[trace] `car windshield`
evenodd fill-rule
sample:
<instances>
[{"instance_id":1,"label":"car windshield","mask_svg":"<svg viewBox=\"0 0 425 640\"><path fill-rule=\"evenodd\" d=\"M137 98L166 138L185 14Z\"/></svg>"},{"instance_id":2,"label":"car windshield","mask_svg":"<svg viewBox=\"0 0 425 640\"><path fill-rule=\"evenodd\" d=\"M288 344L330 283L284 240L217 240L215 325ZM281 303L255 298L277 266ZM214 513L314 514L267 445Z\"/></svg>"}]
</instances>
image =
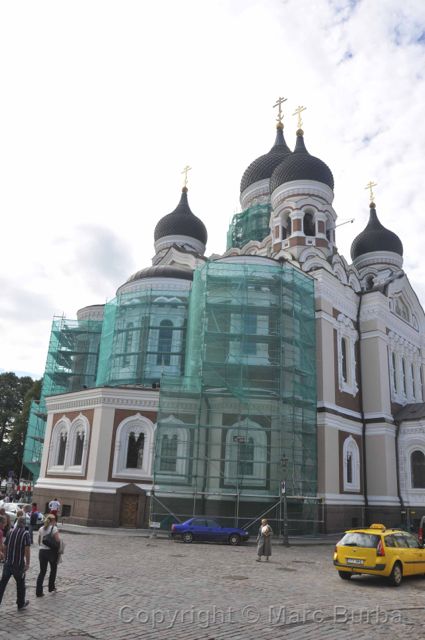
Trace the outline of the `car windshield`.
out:
<instances>
[{"instance_id":1,"label":"car windshield","mask_svg":"<svg viewBox=\"0 0 425 640\"><path fill-rule=\"evenodd\" d=\"M337 546L353 546L367 548L376 548L378 544L379 540L379 536L371 534L356 532L352 532L344 535L344 536L337 544Z\"/></svg>"}]
</instances>

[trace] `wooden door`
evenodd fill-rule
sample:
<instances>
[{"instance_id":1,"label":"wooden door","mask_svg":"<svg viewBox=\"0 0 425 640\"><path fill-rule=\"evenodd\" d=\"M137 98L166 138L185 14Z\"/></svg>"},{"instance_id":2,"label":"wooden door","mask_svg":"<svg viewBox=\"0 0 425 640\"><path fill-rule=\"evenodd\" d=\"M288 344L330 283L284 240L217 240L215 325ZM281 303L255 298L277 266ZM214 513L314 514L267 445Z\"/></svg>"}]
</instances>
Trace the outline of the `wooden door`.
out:
<instances>
[{"instance_id":1,"label":"wooden door","mask_svg":"<svg viewBox=\"0 0 425 640\"><path fill-rule=\"evenodd\" d=\"M137 527L137 522L138 508L139 496L132 494L122 494L121 498L120 519L120 526L127 527Z\"/></svg>"}]
</instances>

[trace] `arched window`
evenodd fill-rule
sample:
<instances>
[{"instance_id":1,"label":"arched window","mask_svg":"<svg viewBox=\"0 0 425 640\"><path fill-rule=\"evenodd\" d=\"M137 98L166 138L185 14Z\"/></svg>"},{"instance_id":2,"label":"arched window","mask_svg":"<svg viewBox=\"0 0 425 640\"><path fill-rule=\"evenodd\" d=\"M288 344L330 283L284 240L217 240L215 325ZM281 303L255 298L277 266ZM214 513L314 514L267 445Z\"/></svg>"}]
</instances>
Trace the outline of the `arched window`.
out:
<instances>
[{"instance_id":1,"label":"arched window","mask_svg":"<svg viewBox=\"0 0 425 640\"><path fill-rule=\"evenodd\" d=\"M171 361L172 339L173 337L173 323L169 320L163 320L160 324L158 342L157 365L163 365L167 366L170 365Z\"/></svg>"},{"instance_id":2,"label":"arched window","mask_svg":"<svg viewBox=\"0 0 425 640\"><path fill-rule=\"evenodd\" d=\"M313 214L309 212L308 212L304 214L304 234L307 236L314 236L316 235L315 230L315 225L314 221Z\"/></svg>"},{"instance_id":3,"label":"arched window","mask_svg":"<svg viewBox=\"0 0 425 640\"><path fill-rule=\"evenodd\" d=\"M394 351L391 353L392 375L394 391L397 393L397 378L396 359L396 355Z\"/></svg>"},{"instance_id":4,"label":"arched window","mask_svg":"<svg viewBox=\"0 0 425 640\"><path fill-rule=\"evenodd\" d=\"M84 445L85 434L83 430L79 432L77 432L76 437L75 450L73 464L75 466L79 466L82 464Z\"/></svg>"},{"instance_id":5,"label":"arched window","mask_svg":"<svg viewBox=\"0 0 425 640\"><path fill-rule=\"evenodd\" d=\"M267 435L263 428L259 424L247 419L245 419L228 430L226 436L226 446L224 468L224 481L227 486L236 487L264 487L267 482L267 452L268 448L267 439Z\"/></svg>"},{"instance_id":6,"label":"arched window","mask_svg":"<svg viewBox=\"0 0 425 640\"><path fill-rule=\"evenodd\" d=\"M346 383L348 379L347 356L347 338L343 337L341 339L341 364L342 380Z\"/></svg>"},{"instance_id":7,"label":"arched window","mask_svg":"<svg viewBox=\"0 0 425 640\"><path fill-rule=\"evenodd\" d=\"M90 430L90 423L88 419L84 414L80 413L72 422L64 415L53 428L47 469L50 473L67 474L77 476L83 476L86 471L88 452L88 438Z\"/></svg>"},{"instance_id":8,"label":"arched window","mask_svg":"<svg viewBox=\"0 0 425 640\"><path fill-rule=\"evenodd\" d=\"M422 489L425 488L425 454L419 450L414 450L411 455L411 470L412 488L418 488Z\"/></svg>"},{"instance_id":9,"label":"arched window","mask_svg":"<svg viewBox=\"0 0 425 640\"><path fill-rule=\"evenodd\" d=\"M353 463L352 457L352 453L348 451L346 459L346 474L347 482L348 484L352 484L353 480L353 474L352 461Z\"/></svg>"},{"instance_id":10,"label":"arched window","mask_svg":"<svg viewBox=\"0 0 425 640\"><path fill-rule=\"evenodd\" d=\"M130 365L130 358L129 354L130 354L132 350L133 336L133 332L134 324L130 321L126 326L124 342L124 351L123 366L127 366Z\"/></svg>"},{"instance_id":11,"label":"arched window","mask_svg":"<svg viewBox=\"0 0 425 640\"><path fill-rule=\"evenodd\" d=\"M68 438L67 432L63 432L60 434L60 438L58 452L57 463L55 463L59 466L63 466L65 463L65 457L66 449Z\"/></svg>"},{"instance_id":12,"label":"arched window","mask_svg":"<svg viewBox=\"0 0 425 640\"><path fill-rule=\"evenodd\" d=\"M162 437L161 446L160 471L170 471L175 472L177 467L177 463L178 441L177 434L172 435L164 434Z\"/></svg>"},{"instance_id":13,"label":"arched window","mask_svg":"<svg viewBox=\"0 0 425 640\"><path fill-rule=\"evenodd\" d=\"M238 476L253 476L254 472L254 439L251 437L247 437L238 442Z\"/></svg>"},{"instance_id":14,"label":"arched window","mask_svg":"<svg viewBox=\"0 0 425 640\"><path fill-rule=\"evenodd\" d=\"M113 470L111 475L115 478L147 479L151 477L152 456L154 425L147 417L137 413L123 420L118 427L115 436Z\"/></svg>"},{"instance_id":15,"label":"arched window","mask_svg":"<svg viewBox=\"0 0 425 640\"><path fill-rule=\"evenodd\" d=\"M343 483L344 491L360 492L360 453L358 445L355 439L350 434L344 441L342 454L343 456Z\"/></svg>"},{"instance_id":16,"label":"arched window","mask_svg":"<svg viewBox=\"0 0 425 640\"><path fill-rule=\"evenodd\" d=\"M144 441L144 433L139 433L131 432L128 436L127 451L126 464L126 468L131 469L141 469L143 465Z\"/></svg>"},{"instance_id":17,"label":"arched window","mask_svg":"<svg viewBox=\"0 0 425 640\"><path fill-rule=\"evenodd\" d=\"M402 385L403 391L405 395L407 394L407 390L406 371L406 367L405 358L402 358L401 361L402 367L401 371L402 375Z\"/></svg>"}]
</instances>

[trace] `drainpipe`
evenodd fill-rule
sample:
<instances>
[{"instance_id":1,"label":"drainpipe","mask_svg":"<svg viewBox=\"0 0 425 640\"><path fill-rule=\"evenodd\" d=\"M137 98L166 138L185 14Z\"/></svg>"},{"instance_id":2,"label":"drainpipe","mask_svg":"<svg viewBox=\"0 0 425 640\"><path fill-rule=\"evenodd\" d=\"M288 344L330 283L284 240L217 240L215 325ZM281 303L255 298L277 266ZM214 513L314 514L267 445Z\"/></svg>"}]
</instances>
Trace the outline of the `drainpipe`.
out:
<instances>
[{"instance_id":1,"label":"drainpipe","mask_svg":"<svg viewBox=\"0 0 425 640\"><path fill-rule=\"evenodd\" d=\"M367 487L366 451L366 427L364 411L363 389L362 372L361 343L360 318L363 296L365 292L361 291L359 293L359 302L357 312L357 323L358 341L359 345L358 350L359 374L359 391L360 409L362 425L362 472L362 479L363 489L364 505L362 521L362 525L366 526L366 513L368 508Z\"/></svg>"},{"instance_id":2,"label":"drainpipe","mask_svg":"<svg viewBox=\"0 0 425 640\"><path fill-rule=\"evenodd\" d=\"M399 458L398 445L400 429L400 421L394 421L396 427L395 442L395 446L396 468L397 490L398 497L400 505L401 512L405 511L405 507L400 488L400 475ZM403 520L402 516L400 520Z\"/></svg>"}]
</instances>

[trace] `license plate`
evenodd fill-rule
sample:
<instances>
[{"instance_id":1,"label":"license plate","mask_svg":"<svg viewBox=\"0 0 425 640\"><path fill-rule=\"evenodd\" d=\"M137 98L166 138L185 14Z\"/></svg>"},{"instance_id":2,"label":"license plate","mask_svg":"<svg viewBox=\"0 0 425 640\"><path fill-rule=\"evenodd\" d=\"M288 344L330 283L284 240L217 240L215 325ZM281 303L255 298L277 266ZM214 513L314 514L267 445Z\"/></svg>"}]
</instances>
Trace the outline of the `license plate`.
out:
<instances>
[{"instance_id":1,"label":"license plate","mask_svg":"<svg viewBox=\"0 0 425 640\"><path fill-rule=\"evenodd\" d=\"M364 564L364 560L363 559L355 558L347 558L346 561L347 564L358 565L362 565Z\"/></svg>"}]
</instances>

